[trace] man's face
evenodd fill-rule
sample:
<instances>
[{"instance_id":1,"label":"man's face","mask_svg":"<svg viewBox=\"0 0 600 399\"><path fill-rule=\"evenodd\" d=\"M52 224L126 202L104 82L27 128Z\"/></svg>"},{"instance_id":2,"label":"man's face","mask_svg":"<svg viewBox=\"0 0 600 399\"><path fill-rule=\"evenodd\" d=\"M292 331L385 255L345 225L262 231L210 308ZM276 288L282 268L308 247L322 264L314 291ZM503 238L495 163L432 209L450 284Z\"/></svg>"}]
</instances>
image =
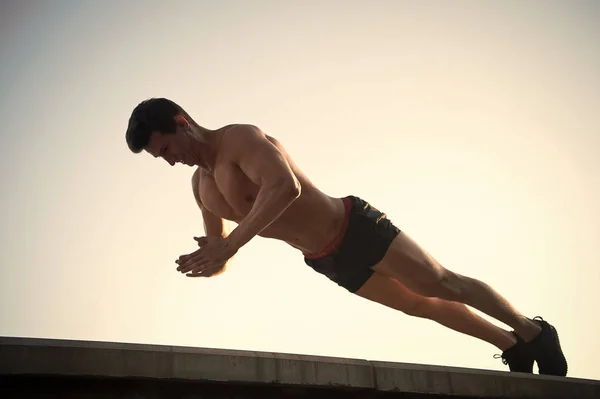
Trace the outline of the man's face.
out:
<instances>
[{"instance_id":1,"label":"man's face","mask_svg":"<svg viewBox=\"0 0 600 399\"><path fill-rule=\"evenodd\" d=\"M185 131L185 126L180 126L179 123L175 134L162 134L158 132L154 132L151 136L149 144L145 149L146 151L155 157L160 157L164 159L172 166L178 163L180 163L192 166L196 163L194 154L192 152L192 144L189 136Z\"/></svg>"}]
</instances>

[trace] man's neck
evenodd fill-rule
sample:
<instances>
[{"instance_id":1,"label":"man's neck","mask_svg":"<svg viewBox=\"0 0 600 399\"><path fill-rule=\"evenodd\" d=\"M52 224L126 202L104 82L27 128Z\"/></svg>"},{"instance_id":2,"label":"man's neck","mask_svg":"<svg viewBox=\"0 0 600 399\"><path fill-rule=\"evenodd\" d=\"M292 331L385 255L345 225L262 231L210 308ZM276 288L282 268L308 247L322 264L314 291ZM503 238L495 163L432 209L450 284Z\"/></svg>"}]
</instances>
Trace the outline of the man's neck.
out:
<instances>
[{"instance_id":1,"label":"man's neck","mask_svg":"<svg viewBox=\"0 0 600 399\"><path fill-rule=\"evenodd\" d=\"M192 129L193 133L194 153L198 155L197 166L209 173L213 172L215 166L218 147L218 133L195 125Z\"/></svg>"}]
</instances>

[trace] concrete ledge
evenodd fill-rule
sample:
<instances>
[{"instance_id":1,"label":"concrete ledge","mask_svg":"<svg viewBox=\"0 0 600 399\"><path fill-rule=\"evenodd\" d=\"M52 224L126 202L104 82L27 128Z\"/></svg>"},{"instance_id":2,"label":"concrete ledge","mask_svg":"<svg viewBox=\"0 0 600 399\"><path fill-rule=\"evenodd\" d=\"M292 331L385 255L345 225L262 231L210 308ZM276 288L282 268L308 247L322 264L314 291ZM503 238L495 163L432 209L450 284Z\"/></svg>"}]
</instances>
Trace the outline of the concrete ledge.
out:
<instances>
[{"instance_id":1,"label":"concrete ledge","mask_svg":"<svg viewBox=\"0 0 600 399\"><path fill-rule=\"evenodd\" d=\"M260 352L119 343L0 337L0 375L19 374L130 377L190 379L196 380L319 386L341 386L357 388L373 388L373 375L370 363L362 360L305 356Z\"/></svg>"},{"instance_id":2,"label":"concrete ledge","mask_svg":"<svg viewBox=\"0 0 600 399\"><path fill-rule=\"evenodd\" d=\"M251 384L267 384L273 386L318 387L357 389L365 389L377 392L397 392L447 397L482 398L600 398L600 381L446 367L274 353L106 342L0 337L0 376L92 376L96 377L170 379Z\"/></svg>"},{"instance_id":3,"label":"concrete ledge","mask_svg":"<svg viewBox=\"0 0 600 399\"><path fill-rule=\"evenodd\" d=\"M558 377L473 369L372 361L377 389L383 391L391 391L437 395L441 394L464 397L489 398L600 398L600 381Z\"/></svg>"}]
</instances>

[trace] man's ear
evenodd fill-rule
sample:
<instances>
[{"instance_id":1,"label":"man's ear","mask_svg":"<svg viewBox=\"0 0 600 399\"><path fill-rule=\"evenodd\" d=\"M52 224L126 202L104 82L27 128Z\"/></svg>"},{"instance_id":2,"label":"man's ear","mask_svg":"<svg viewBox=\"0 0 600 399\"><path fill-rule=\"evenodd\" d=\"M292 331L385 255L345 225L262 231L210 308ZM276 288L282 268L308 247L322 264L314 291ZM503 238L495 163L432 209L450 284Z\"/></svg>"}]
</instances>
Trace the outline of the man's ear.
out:
<instances>
[{"instance_id":1,"label":"man's ear","mask_svg":"<svg viewBox=\"0 0 600 399\"><path fill-rule=\"evenodd\" d=\"M174 117L176 124L176 125L182 129L183 131L187 131L189 128L189 123L187 119L182 115L178 115Z\"/></svg>"}]
</instances>

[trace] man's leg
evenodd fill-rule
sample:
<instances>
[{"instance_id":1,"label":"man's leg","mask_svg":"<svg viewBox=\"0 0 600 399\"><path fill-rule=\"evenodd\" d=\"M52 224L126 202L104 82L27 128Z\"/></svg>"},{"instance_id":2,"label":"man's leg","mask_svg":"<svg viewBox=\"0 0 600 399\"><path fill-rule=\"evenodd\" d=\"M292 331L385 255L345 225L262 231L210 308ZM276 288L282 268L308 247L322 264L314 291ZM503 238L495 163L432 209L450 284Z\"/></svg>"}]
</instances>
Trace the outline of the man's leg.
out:
<instances>
[{"instance_id":1,"label":"man's leg","mask_svg":"<svg viewBox=\"0 0 600 399\"><path fill-rule=\"evenodd\" d=\"M373 269L379 273L398 280L410 289L420 295L428 297L435 297L451 301L460 302L473 307L513 328L518 335L528 341L534 338L540 331L540 327L535 323L519 313L510 303L489 286L481 281L456 274L442 267L435 259L422 249L409 237L401 231L391 245L384 259L377 265Z\"/></svg>"},{"instance_id":2,"label":"man's leg","mask_svg":"<svg viewBox=\"0 0 600 399\"><path fill-rule=\"evenodd\" d=\"M489 322L473 312L466 305L456 302L452 302L437 298L424 297L409 290L397 280L375 273L355 294L359 296L403 312L408 315L432 320L454 330L483 340L504 351L516 344L516 337L511 333Z\"/></svg>"},{"instance_id":3,"label":"man's leg","mask_svg":"<svg viewBox=\"0 0 600 399\"><path fill-rule=\"evenodd\" d=\"M397 280L417 294L428 297L434 297L450 301L459 302L473 307L513 328L517 334L527 342L535 342L535 356L541 371L545 373L562 375L566 374L567 365L558 342L557 335L553 327L545 324L543 331L540 324L522 315L504 298L488 285L478 280L454 273L443 267L431 256L404 233L400 232L390 246L382 261L373 267L376 272ZM545 336L540 337L542 330Z\"/></svg>"}]
</instances>

